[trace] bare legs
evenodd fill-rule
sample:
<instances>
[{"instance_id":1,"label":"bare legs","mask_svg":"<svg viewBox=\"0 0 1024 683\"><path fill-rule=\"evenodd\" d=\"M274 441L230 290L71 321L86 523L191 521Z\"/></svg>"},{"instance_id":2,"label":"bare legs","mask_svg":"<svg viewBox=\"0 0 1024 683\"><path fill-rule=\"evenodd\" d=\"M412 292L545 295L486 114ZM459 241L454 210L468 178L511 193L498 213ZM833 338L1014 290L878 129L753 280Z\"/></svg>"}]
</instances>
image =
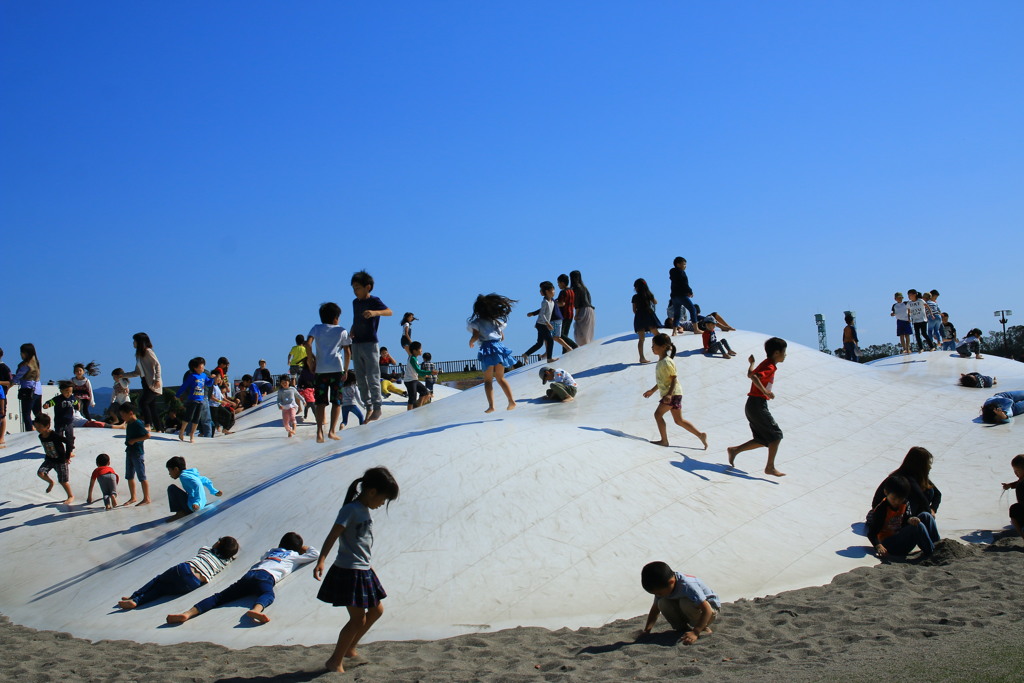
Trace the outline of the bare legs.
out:
<instances>
[{"instance_id":1,"label":"bare legs","mask_svg":"<svg viewBox=\"0 0 1024 683\"><path fill-rule=\"evenodd\" d=\"M658 334L658 330L654 328L650 328L649 330L638 332L638 344L639 360L640 364L646 364L650 362L644 355L644 343L647 332L651 333L652 337Z\"/></svg>"},{"instance_id":2,"label":"bare legs","mask_svg":"<svg viewBox=\"0 0 1024 683\"><path fill-rule=\"evenodd\" d=\"M714 318L723 331L734 331L735 327L730 326L717 312L713 314Z\"/></svg>"},{"instance_id":3,"label":"bare legs","mask_svg":"<svg viewBox=\"0 0 1024 683\"><path fill-rule=\"evenodd\" d=\"M911 354L910 335L900 335L899 338L903 354Z\"/></svg>"},{"instance_id":4,"label":"bare legs","mask_svg":"<svg viewBox=\"0 0 1024 683\"><path fill-rule=\"evenodd\" d=\"M329 439L336 440L340 440L340 437L336 433L337 430L341 412L341 404L331 404L330 425L327 436Z\"/></svg>"},{"instance_id":5,"label":"bare legs","mask_svg":"<svg viewBox=\"0 0 1024 683\"><path fill-rule=\"evenodd\" d=\"M484 388L488 404L488 408L484 413L490 413L494 411L494 392L492 384L492 380L496 380L499 385L502 389L508 401L508 410L512 410L517 406L513 398L511 388L504 376L505 367L499 365L487 367L484 373Z\"/></svg>"},{"instance_id":6,"label":"bare legs","mask_svg":"<svg viewBox=\"0 0 1024 683\"><path fill-rule=\"evenodd\" d=\"M315 416L317 427L317 443L325 443L324 433L326 406L317 404L314 409ZM341 405L331 405L330 423L327 433L327 438L334 440L340 440L340 438L336 433L341 410Z\"/></svg>"},{"instance_id":7,"label":"bare legs","mask_svg":"<svg viewBox=\"0 0 1024 683\"><path fill-rule=\"evenodd\" d=\"M707 434L698 430L693 424L683 418L679 409L673 410L667 405L659 404L654 415L660 434L660 440L650 442L657 445L666 446L670 445L668 440L667 431L667 425L663 415L671 410L673 419L675 423L697 437L702 443L706 451L707 447Z\"/></svg>"},{"instance_id":8,"label":"bare legs","mask_svg":"<svg viewBox=\"0 0 1024 683\"><path fill-rule=\"evenodd\" d=\"M786 475L775 468L775 460L777 451L780 444L780 440L775 440L767 445L768 451L768 457L766 466L764 471L767 474L780 477ZM735 456L742 452L762 447L762 444L754 440L750 440L739 446L730 447L727 449L730 468L735 466Z\"/></svg>"},{"instance_id":9,"label":"bare legs","mask_svg":"<svg viewBox=\"0 0 1024 683\"><path fill-rule=\"evenodd\" d=\"M141 485L143 496L142 502L138 502L138 506L146 505L151 503L148 481L142 481ZM129 505L137 501L136 492L136 483L135 479L129 479L128 482L130 496L129 500L123 505L125 506Z\"/></svg>"},{"instance_id":10,"label":"bare legs","mask_svg":"<svg viewBox=\"0 0 1024 683\"><path fill-rule=\"evenodd\" d=\"M66 504L73 503L74 499L69 482L61 482L61 485L67 495L66 499L62 502ZM37 472L38 477L48 483L46 491L48 494L54 488L55 482L45 473L41 472Z\"/></svg>"},{"instance_id":11,"label":"bare legs","mask_svg":"<svg viewBox=\"0 0 1024 683\"><path fill-rule=\"evenodd\" d=\"M325 668L329 671L344 672L343 661L344 657L353 657L357 656L356 646L361 639L369 629L383 614L383 605L379 603L375 606L365 610L357 607L347 607L349 614L349 620L340 632L336 647L330 658L326 661Z\"/></svg>"}]
</instances>

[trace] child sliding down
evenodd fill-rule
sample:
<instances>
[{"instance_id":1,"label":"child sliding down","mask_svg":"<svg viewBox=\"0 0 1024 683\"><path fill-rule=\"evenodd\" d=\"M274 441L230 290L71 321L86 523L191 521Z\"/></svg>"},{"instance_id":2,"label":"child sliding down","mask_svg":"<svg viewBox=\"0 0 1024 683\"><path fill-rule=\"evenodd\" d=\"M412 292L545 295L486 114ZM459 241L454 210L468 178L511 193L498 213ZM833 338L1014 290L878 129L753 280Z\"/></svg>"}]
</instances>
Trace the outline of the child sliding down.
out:
<instances>
[{"instance_id":1,"label":"child sliding down","mask_svg":"<svg viewBox=\"0 0 1024 683\"><path fill-rule=\"evenodd\" d=\"M238 552L238 543L233 537L224 536L211 546L202 546L194 557L186 562L174 566L154 578L129 596L123 596L117 605L124 610L131 610L156 600L165 595L180 595L190 592L211 580L225 568Z\"/></svg>"},{"instance_id":2,"label":"child sliding down","mask_svg":"<svg viewBox=\"0 0 1024 683\"><path fill-rule=\"evenodd\" d=\"M216 607L247 597L255 597L254 607L244 615L260 623L267 623L271 619L263 611L275 601L274 586L297 567L315 560L319 557L319 551L314 547L303 545L303 538L296 533L290 532L283 536L278 546L270 550L240 579L223 591L206 598L185 612L177 614L169 614L166 618L167 623L174 624L182 623Z\"/></svg>"}]
</instances>

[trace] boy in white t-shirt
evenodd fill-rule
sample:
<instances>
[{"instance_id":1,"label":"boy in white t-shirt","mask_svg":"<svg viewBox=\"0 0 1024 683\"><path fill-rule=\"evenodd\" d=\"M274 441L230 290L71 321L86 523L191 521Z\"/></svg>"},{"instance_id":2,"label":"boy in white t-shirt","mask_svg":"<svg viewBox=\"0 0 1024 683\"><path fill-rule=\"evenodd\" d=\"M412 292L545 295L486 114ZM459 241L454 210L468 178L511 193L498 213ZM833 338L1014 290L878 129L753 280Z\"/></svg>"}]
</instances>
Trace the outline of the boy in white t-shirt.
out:
<instances>
[{"instance_id":1,"label":"boy in white t-shirt","mask_svg":"<svg viewBox=\"0 0 1024 683\"><path fill-rule=\"evenodd\" d=\"M325 411L327 404L331 404L331 420L326 437L335 440L341 439L336 433L341 412L343 380L348 371L352 356L350 335L346 329L338 324L340 319L341 307L332 301L321 305L319 311L321 322L310 330L305 344L307 348L307 364L315 373L314 393L316 406L315 411L317 426L317 443L324 443L324 433ZM316 342L314 355L313 341Z\"/></svg>"},{"instance_id":2,"label":"boy in white t-shirt","mask_svg":"<svg viewBox=\"0 0 1024 683\"><path fill-rule=\"evenodd\" d=\"M894 296L896 302L892 305L891 316L896 318L897 332L903 355L911 353L910 342L910 336L912 332L912 328L910 324L908 305L904 300L902 293L896 292Z\"/></svg>"}]
</instances>

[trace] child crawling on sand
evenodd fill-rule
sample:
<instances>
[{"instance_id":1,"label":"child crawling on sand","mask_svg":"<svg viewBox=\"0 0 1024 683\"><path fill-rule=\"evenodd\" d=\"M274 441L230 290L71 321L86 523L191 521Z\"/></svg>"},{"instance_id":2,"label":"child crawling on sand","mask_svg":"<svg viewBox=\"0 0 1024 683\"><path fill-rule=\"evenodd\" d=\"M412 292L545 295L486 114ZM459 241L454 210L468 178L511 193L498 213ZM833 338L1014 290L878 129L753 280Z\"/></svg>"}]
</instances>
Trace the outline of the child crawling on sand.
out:
<instances>
[{"instance_id":1,"label":"child crawling on sand","mask_svg":"<svg viewBox=\"0 0 1024 683\"><path fill-rule=\"evenodd\" d=\"M166 595L183 595L207 583L223 570L234 558L240 548L234 537L226 536L221 538L211 546L204 546L199 549L195 557L186 562L174 566L154 578L127 597L122 597L118 604L121 609L128 610L134 609Z\"/></svg>"},{"instance_id":2,"label":"child crawling on sand","mask_svg":"<svg viewBox=\"0 0 1024 683\"><path fill-rule=\"evenodd\" d=\"M687 645L696 642L700 636L712 634L710 626L717 616L721 608L721 603L717 595L699 578L673 571L665 562L651 562L644 567L641 574L643 589L655 596L647 621L641 635L650 634L660 613L664 615L666 619L675 630L684 632L679 641Z\"/></svg>"},{"instance_id":3,"label":"child crawling on sand","mask_svg":"<svg viewBox=\"0 0 1024 683\"><path fill-rule=\"evenodd\" d=\"M244 615L259 623L266 623L271 620L263 611L275 601L274 587L297 567L318 559L319 551L314 547L303 545L303 538L295 532L289 532L283 536L278 546L270 550L240 579L224 590L202 600L184 613L167 615L166 622L173 624L182 623L216 607L247 597L255 597L255 605Z\"/></svg>"}]
</instances>

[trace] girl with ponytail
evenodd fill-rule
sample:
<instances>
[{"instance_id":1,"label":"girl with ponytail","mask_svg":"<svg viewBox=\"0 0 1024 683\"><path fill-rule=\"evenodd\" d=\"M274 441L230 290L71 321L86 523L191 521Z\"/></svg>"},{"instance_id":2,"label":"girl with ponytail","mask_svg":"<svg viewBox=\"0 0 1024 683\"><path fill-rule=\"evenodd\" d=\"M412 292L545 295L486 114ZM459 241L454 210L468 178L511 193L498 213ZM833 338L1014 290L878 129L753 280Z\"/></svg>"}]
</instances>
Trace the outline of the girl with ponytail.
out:
<instances>
[{"instance_id":1,"label":"girl with ponytail","mask_svg":"<svg viewBox=\"0 0 1024 683\"><path fill-rule=\"evenodd\" d=\"M384 466L367 469L364 475L351 483L335 522L324 542L320 558L313 573L315 579L323 582L317 597L323 602L348 608L349 620L340 632L335 650L325 665L328 671L344 672L343 658L357 656L356 645L384 611L381 600L387 596L371 565L371 550L373 542L372 518L369 512L398 498L399 486L390 472ZM325 560L333 546L340 539L339 552L330 570L324 575Z\"/></svg>"},{"instance_id":2,"label":"girl with ponytail","mask_svg":"<svg viewBox=\"0 0 1024 683\"><path fill-rule=\"evenodd\" d=\"M644 393L644 397L648 398L658 391L661 397L654 415L661 439L651 442L657 445L668 446L667 428L664 413L671 411L674 422L698 438L707 450L707 434L698 430L693 424L683 418L681 412L682 390L678 379L675 361L676 348L669 336L663 333L659 333L654 336L652 343L652 352L660 358L656 367L656 385Z\"/></svg>"}]
</instances>

